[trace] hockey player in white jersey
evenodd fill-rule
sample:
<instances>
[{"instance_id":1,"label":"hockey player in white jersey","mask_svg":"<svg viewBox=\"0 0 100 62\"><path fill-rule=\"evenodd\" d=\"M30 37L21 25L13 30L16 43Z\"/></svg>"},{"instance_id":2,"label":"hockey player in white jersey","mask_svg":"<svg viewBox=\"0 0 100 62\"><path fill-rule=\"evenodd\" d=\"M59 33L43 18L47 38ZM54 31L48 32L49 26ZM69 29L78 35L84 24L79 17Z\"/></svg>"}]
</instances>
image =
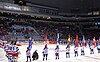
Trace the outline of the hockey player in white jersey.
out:
<instances>
[{"instance_id":1,"label":"hockey player in white jersey","mask_svg":"<svg viewBox=\"0 0 100 62\"><path fill-rule=\"evenodd\" d=\"M90 54L94 54L94 46L92 42L90 45Z\"/></svg>"},{"instance_id":2,"label":"hockey player in white jersey","mask_svg":"<svg viewBox=\"0 0 100 62\"><path fill-rule=\"evenodd\" d=\"M75 57L78 56L78 47L76 46L75 45L74 50Z\"/></svg>"},{"instance_id":3,"label":"hockey player in white jersey","mask_svg":"<svg viewBox=\"0 0 100 62\"><path fill-rule=\"evenodd\" d=\"M6 57L8 58L8 62L12 62L11 61L12 56L10 52L11 52L10 48L11 49L10 41L6 41L8 42L4 44L4 50L6 53Z\"/></svg>"},{"instance_id":4,"label":"hockey player in white jersey","mask_svg":"<svg viewBox=\"0 0 100 62\"><path fill-rule=\"evenodd\" d=\"M30 62L31 62L31 51L29 47L27 47L26 53L27 61L25 62L28 62L28 59L30 59Z\"/></svg>"},{"instance_id":5,"label":"hockey player in white jersey","mask_svg":"<svg viewBox=\"0 0 100 62\"><path fill-rule=\"evenodd\" d=\"M8 42L4 44L4 51L6 52L6 56L8 56L8 52L10 51L10 47L11 47L9 40Z\"/></svg>"},{"instance_id":6,"label":"hockey player in white jersey","mask_svg":"<svg viewBox=\"0 0 100 62\"><path fill-rule=\"evenodd\" d=\"M84 46L82 44L81 46L81 55L85 55L84 50Z\"/></svg>"},{"instance_id":7,"label":"hockey player in white jersey","mask_svg":"<svg viewBox=\"0 0 100 62\"><path fill-rule=\"evenodd\" d=\"M57 45L55 49L55 54L56 58L54 59L59 59L59 45Z\"/></svg>"},{"instance_id":8,"label":"hockey player in white jersey","mask_svg":"<svg viewBox=\"0 0 100 62\"><path fill-rule=\"evenodd\" d=\"M0 41L0 47L3 48L4 44L4 43L1 39Z\"/></svg>"},{"instance_id":9,"label":"hockey player in white jersey","mask_svg":"<svg viewBox=\"0 0 100 62\"><path fill-rule=\"evenodd\" d=\"M97 48L99 54L100 52L100 42L99 41Z\"/></svg>"},{"instance_id":10,"label":"hockey player in white jersey","mask_svg":"<svg viewBox=\"0 0 100 62\"><path fill-rule=\"evenodd\" d=\"M45 57L47 61L48 53L48 48L46 44L45 46L42 53L43 53L43 61L44 61Z\"/></svg>"},{"instance_id":11,"label":"hockey player in white jersey","mask_svg":"<svg viewBox=\"0 0 100 62\"><path fill-rule=\"evenodd\" d=\"M11 49L10 47L12 57L11 60L13 62L17 62L18 58L18 54L20 53L19 49L16 45L16 41L14 42L12 42Z\"/></svg>"},{"instance_id":12,"label":"hockey player in white jersey","mask_svg":"<svg viewBox=\"0 0 100 62\"><path fill-rule=\"evenodd\" d=\"M68 44L66 48L66 58L68 58L69 57L70 59L70 45Z\"/></svg>"}]
</instances>

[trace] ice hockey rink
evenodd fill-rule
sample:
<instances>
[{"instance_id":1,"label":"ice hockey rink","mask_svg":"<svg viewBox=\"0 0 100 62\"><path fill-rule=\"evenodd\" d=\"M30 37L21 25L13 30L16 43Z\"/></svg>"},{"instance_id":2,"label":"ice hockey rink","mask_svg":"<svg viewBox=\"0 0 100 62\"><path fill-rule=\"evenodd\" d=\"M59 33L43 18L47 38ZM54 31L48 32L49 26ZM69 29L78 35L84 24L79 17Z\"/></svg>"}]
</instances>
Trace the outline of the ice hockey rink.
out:
<instances>
[{"instance_id":1,"label":"ice hockey rink","mask_svg":"<svg viewBox=\"0 0 100 62\"><path fill-rule=\"evenodd\" d=\"M47 60L43 61L42 60L43 58L42 51L44 47L44 45L33 45L32 48L31 53L33 53L36 49L39 55L39 59L35 61L31 61L34 62L100 62L100 54L98 54L96 47L94 51L95 53L94 54L90 54L90 50L87 46L85 49L85 56L81 56L80 52L81 53L80 47L79 49L78 47L78 51L79 55L78 53L79 56L78 57L74 57L74 48L75 47L71 46L71 54L70 58L66 58L66 54L65 51L66 45L59 45L60 49L60 56L59 54L60 58L59 60L55 60L55 50L54 50L56 46L56 44L51 44L53 45L48 45L48 50L49 48L48 54L49 52L48 56L48 60L46 61ZM19 46L19 47L21 54L19 55L18 62L26 62L26 51L27 45L21 45L23 46ZM6 56L5 58L5 53L3 49L1 47L0 49L0 62L8 62Z\"/></svg>"}]
</instances>

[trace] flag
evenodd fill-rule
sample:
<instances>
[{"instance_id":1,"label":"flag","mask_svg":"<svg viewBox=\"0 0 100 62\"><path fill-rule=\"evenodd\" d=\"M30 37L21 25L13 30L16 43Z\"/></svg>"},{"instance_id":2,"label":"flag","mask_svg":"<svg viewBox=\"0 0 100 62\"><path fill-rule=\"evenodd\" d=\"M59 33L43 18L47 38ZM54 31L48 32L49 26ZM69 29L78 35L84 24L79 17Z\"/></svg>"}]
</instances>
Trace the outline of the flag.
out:
<instances>
[{"instance_id":1,"label":"flag","mask_svg":"<svg viewBox=\"0 0 100 62\"><path fill-rule=\"evenodd\" d=\"M78 46L78 35L76 33L76 46Z\"/></svg>"},{"instance_id":2,"label":"flag","mask_svg":"<svg viewBox=\"0 0 100 62\"><path fill-rule=\"evenodd\" d=\"M59 33L57 33L57 44L59 45L60 44L60 40Z\"/></svg>"},{"instance_id":3,"label":"flag","mask_svg":"<svg viewBox=\"0 0 100 62\"><path fill-rule=\"evenodd\" d=\"M29 43L28 47L31 51L32 47L32 43L33 45L32 38L29 38Z\"/></svg>"},{"instance_id":4,"label":"flag","mask_svg":"<svg viewBox=\"0 0 100 62\"><path fill-rule=\"evenodd\" d=\"M47 40L48 42L47 38L47 34L45 32L44 37L44 44L47 45Z\"/></svg>"},{"instance_id":5,"label":"flag","mask_svg":"<svg viewBox=\"0 0 100 62\"><path fill-rule=\"evenodd\" d=\"M82 45L82 46L86 46L85 43L85 38L83 34Z\"/></svg>"},{"instance_id":6,"label":"flag","mask_svg":"<svg viewBox=\"0 0 100 62\"><path fill-rule=\"evenodd\" d=\"M72 41L70 39L70 33L68 36L68 42Z\"/></svg>"},{"instance_id":7,"label":"flag","mask_svg":"<svg viewBox=\"0 0 100 62\"><path fill-rule=\"evenodd\" d=\"M85 38L83 34L83 37L82 42L85 42Z\"/></svg>"},{"instance_id":8,"label":"flag","mask_svg":"<svg viewBox=\"0 0 100 62\"><path fill-rule=\"evenodd\" d=\"M95 37L93 38L94 48L96 47L96 41Z\"/></svg>"}]
</instances>

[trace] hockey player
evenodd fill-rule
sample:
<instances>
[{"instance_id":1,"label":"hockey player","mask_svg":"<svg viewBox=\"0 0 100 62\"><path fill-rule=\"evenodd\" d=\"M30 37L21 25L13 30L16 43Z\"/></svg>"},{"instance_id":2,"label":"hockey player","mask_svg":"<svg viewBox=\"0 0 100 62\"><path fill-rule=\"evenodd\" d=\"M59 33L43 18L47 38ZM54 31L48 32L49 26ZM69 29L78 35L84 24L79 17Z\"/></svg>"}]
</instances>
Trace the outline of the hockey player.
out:
<instances>
[{"instance_id":1,"label":"hockey player","mask_svg":"<svg viewBox=\"0 0 100 62\"><path fill-rule=\"evenodd\" d=\"M76 45L74 48L75 57L78 56L78 47Z\"/></svg>"},{"instance_id":2,"label":"hockey player","mask_svg":"<svg viewBox=\"0 0 100 62\"><path fill-rule=\"evenodd\" d=\"M35 50L32 56L33 60L33 61L38 59L39 57L37 51L38 50Z\"/></svg>"},{"instance_id":3,"label":"hockey player","mask_svg":"<svg viewBox=\"0 0 100 62\"><path fill-rule=\"evenodd\" d=\"M81 45L81 55L85 55L84 50L84 46Z\"/></svg>"},{"instance_id":4,"label":"hockey player","mask_svg":"<svg viewBox=\"0 0 100 62\"><path fill-rule=\"evenodd\" d=\"M4 44L4 43L1 39L0 41L0 47L3 48Z\"/></svg>"},{"instance_id":5,"label":"hockey player","mask_svg":"<svg viewBox=\"0 0 100 62\"><path fill-rule=\"evenodd\" d=\"M70 45L68 44L66 48L66 58L68 58L69 57L70 59Z\"/></svg>"},{"instance_id":6,"label":"hockey player","mask_svg":"<svg viewBox=\"0 0 100 62\"><path fill-rule=\"evenodd\" d=\"M43 61L44 61L45 57L47 61L48 53L48 48L46 44L45 46L42 53L43 53Z\"/></svg>"},{"instance_id":7,"label":"hockey player","mask_svg":"<svg viewBox=\"0 0 100 62\"><path fill-rule=\"evenodd\" d=\"M94 54L94 46L92 42L90 45L90 54Z\"/></svg>"},{"instance_id":8,"label":"hockey player","mask_svg":"<svg viewBox=\"0 0 100 62\"><path fill-rule=\"evenodd\" d=\"M30 59L30 62L31 62L31 55L30 48L27 47L26 53L27 59L27 61L25 62L28 62L28 59Z\"/></svg>"},{"instance_id":9,"label":"hockey player","mask_svg":"<svg viewBox=\"0 0 100 62\"><path fill-rule=\"evenodd\" d=\"M99 42L97 47L98 53L100 53L100 44Z\"/></svg>"},{"instance_id":10,"label":"hockey player","mask_svg":"<svg viewBox=\"0 0 100 62\"><path fill-rule=\"evenodd\" d=\"M55 54L56 58L54 59L59 59L59 45L57 45L55 49Z\"/></svg>"},{"instance_id":11,"label":"hockey player","mask_svg":"<svg viewBox=\"0 0 100 62\"><path fill-rule=\"evenodd\" d=\"M19 53L20 53L19 49L16 45L16 41L13 41L12 45L11 46L11 50L12 60L13 62L17 62Z\"/></svg>"},{"instance_id":12,"label":"hockey player","mask_svg":"<svg viewBox=\"0 0 100 62\"><path fill-rule=\"evenodd\" d=\"M9 40L8 42L4 44L4 50L6 53L6 57L8 58L8 62L12 61L11 60L11 55L8 53L12 51L10 50L11 46Z\"/></svg>"},{"instance_id":13,"label":"hockey player","mask_svg":"<svg viewBox=\"0 0 100 62\"><path fill-rule=\"evenodd\" d=\"M8 56L8 52L11 51L10 48L11 46L9 40L8 42L4 44L4 50L6 53L7 58Z\"/></svg>"}]
</instances>

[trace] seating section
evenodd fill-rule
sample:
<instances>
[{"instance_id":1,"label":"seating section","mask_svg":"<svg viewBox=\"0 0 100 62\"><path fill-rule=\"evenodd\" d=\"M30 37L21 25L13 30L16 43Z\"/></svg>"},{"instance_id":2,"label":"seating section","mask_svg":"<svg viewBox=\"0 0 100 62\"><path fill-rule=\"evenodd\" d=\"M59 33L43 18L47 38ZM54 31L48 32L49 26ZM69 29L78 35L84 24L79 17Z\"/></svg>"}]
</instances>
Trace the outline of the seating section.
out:
<instances>
[{"instance_id":1,"label":"seating section","mask_svg":"<svg viewBox=\"0 0 100 62\"><path fill-rule=\"evenodd\" d=\"M96 39L99 39L100 34L100 30L97 29L93 30L89 29L91 30L87 29L87 30L82 28L82 29L76 26L70 25L65 24L67 23L59 23L45 22L33 21L31 22L26 22L28 23L22 22L11 22L10 25L6 26L8 27L2 26L0 28L0 38L8 40L12 40L23 41L28 41L29 37L32 37L34 41L44 41L44 34L47 34L48 40L51 41L56 41L57 35L58 32L60 35L60 39L62 39L62 41L66 41L68 37L69 33L71 37L71 39L75 39L77 37L75 37L77 33L79 36L79 40L82 40L82 36L84 35L86 40L91 39L92 41L93 37L96 37Z\"/></svg>"}]
</instances>

